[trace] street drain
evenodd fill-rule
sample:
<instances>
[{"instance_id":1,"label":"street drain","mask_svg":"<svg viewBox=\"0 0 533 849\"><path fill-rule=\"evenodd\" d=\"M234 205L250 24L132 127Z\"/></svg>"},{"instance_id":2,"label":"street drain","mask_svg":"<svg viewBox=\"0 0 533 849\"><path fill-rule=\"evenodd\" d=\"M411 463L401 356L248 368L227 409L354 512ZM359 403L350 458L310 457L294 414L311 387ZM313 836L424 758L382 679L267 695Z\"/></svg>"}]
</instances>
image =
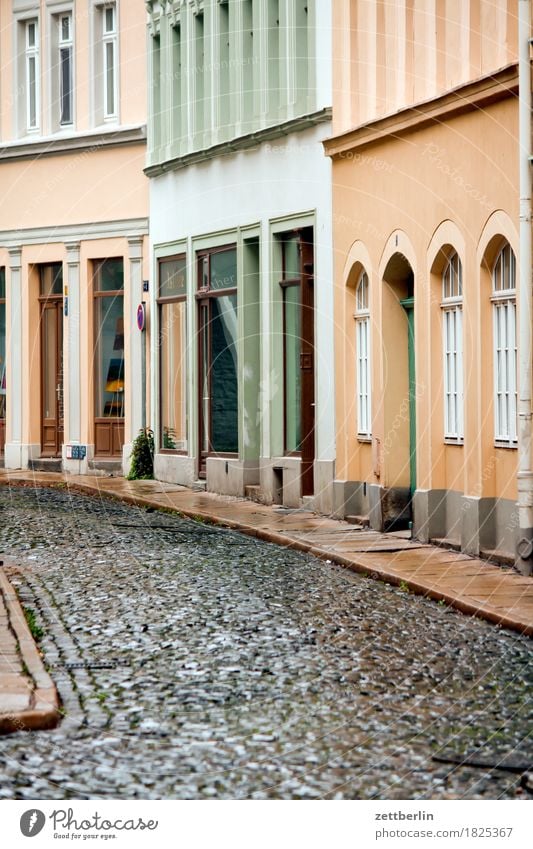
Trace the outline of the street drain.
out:
<instances>
[{"instance_id":1,"label":"street drain","mask_svg":"<svg viewBox=\"0 0 533 849\"><path fill-rule=\"evenodd\" d=\"M80 669L100 670L101 669L115 669L119 667L125 667L131 665L112 661L110 662L98 662L94 663L90 662L71 662L52 664L51 668L59 668L71 670Z\"/></svg>"}]
</instances>

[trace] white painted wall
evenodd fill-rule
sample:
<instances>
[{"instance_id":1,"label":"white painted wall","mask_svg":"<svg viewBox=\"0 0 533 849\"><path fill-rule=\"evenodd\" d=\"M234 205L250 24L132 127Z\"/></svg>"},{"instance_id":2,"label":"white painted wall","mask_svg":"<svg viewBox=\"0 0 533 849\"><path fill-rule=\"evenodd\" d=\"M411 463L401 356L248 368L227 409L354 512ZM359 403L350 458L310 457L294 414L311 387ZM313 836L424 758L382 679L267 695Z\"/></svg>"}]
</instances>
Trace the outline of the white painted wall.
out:
<instances>
[{"instance_id":1,"label":"white painted wall","mask_svg":"<svg viewBox=\"0 0 533 849\"><path fill-rule=\"evenodd\" d=\"M260 222L263 242L268 233L268 222L272 219L312 212L316 215L315 245L316 373L317 406L316 411L316 460L334 460L334 384L333 285L331 174L330 160L324 156L322 142L331 132L330 122L316 127L259 145L255 148L218 157L212 160L154 177L150 181L151 233L152 247ZM263 268L262 292L268 291L270 269L264 266L269 257L268 245L263 244L261 255ZM263 440L263 456L269 456L269 447ZM155 289L155 267L152 274ZM269 329L263 325L263 333Z\"/></svg>"}]
</instances>

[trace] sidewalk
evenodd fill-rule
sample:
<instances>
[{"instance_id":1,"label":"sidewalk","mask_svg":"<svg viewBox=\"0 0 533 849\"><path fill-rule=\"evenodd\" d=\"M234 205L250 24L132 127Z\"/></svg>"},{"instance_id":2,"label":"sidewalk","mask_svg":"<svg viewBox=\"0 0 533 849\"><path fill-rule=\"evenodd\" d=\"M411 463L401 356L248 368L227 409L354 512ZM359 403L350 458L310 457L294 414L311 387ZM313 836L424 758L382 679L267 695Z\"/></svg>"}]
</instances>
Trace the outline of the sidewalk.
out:
<instances>
[{"instance_id":1,"label":"sidewalk","mask_svg":"<svg viewBox=\"0 0 533 849\"><path fill-rule=\"evenodd\" d=\"M169 509L188 517L195 518L238 530L269 542L300 550L375 578L450 605L465 613L478 616L496 624L529 636L533 636L533 579L463 554L411 541L405 532L383 534L305 511L266 506L246 500L193 491L181 486L152 481L127 481L122 478L65 475L41 472L0 470L0 486L66 486L69 491L116 499L138 506ZM53 727L59 718L57 693L45 670L15 594L0 567L0 731Z\"/></svg>"}]
</instances>

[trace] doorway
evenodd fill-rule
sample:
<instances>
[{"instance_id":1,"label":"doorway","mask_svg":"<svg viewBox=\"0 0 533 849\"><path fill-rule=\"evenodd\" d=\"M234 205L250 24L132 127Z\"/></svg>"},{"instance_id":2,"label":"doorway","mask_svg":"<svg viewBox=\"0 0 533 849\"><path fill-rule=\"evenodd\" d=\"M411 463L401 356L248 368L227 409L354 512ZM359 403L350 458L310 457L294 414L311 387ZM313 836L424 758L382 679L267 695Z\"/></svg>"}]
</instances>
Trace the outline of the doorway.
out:
<instances>
[{"instance_id":1,"label":"doorway","mask_svg":"<svg viewBox=\"0 0 533 849\"><path fill-rule=\"evenodd\" d=\"M299 456L301 460L301 496L314 494L315 426L315 373L314 350L314 249L312 228L305 228L295 232L284 234L282 241L282 278L280 282L283 298L284 428L284 456Z\"/></svg>"},{"instance_id":2,"label":"doorway","mask_svg":"<svg viewBox=\"0 0 533 849\"><path fill-rule=\"evenodd\" d=\"M60 457L62 451L64 423L63 373L63 286L62 263L40 266L40 335L41 357L41 453L42 457Z\"/></svg>"},{"instance_id":3,"label":"doorway","mask_svg":"<svg viewBox=\"0 0 533 849\"><path fill-rule=\"evenodd\" d=\"M389 259L383 275L382 325L383 329L382 344L383 348L385 384L384 401L384 423L382 495L381 500L382 524L384 530L407 528L412 519L412 501L417 482L416 404L417 396L415 342L415 298L413 269L405 256L398 251Z\"/></svg>"}]
</instances>

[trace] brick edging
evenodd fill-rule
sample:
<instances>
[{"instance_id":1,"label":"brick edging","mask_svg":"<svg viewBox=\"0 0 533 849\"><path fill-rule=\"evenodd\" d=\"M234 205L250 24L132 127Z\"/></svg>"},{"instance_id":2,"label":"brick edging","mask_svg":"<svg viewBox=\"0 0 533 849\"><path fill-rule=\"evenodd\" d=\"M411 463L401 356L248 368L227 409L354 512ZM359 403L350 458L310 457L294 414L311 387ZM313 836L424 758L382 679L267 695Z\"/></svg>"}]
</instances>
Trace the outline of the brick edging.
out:
<instances>
[{"instance_id":1,"label":"brick edging","mask_svg":"<svg viewBox=\"0 0 533 849\"><path fill-rule=\"evenodd\" d=\"M31 701L31 709L0 714L0 733L54 728L60 720L59 699L55 685L44 667L42 659L26 622L23 611L15 591L5 574L0 567L0 587L8 614L10 626L16 637L22 659L34 683Z\"/></svg>"}]
</instances>

